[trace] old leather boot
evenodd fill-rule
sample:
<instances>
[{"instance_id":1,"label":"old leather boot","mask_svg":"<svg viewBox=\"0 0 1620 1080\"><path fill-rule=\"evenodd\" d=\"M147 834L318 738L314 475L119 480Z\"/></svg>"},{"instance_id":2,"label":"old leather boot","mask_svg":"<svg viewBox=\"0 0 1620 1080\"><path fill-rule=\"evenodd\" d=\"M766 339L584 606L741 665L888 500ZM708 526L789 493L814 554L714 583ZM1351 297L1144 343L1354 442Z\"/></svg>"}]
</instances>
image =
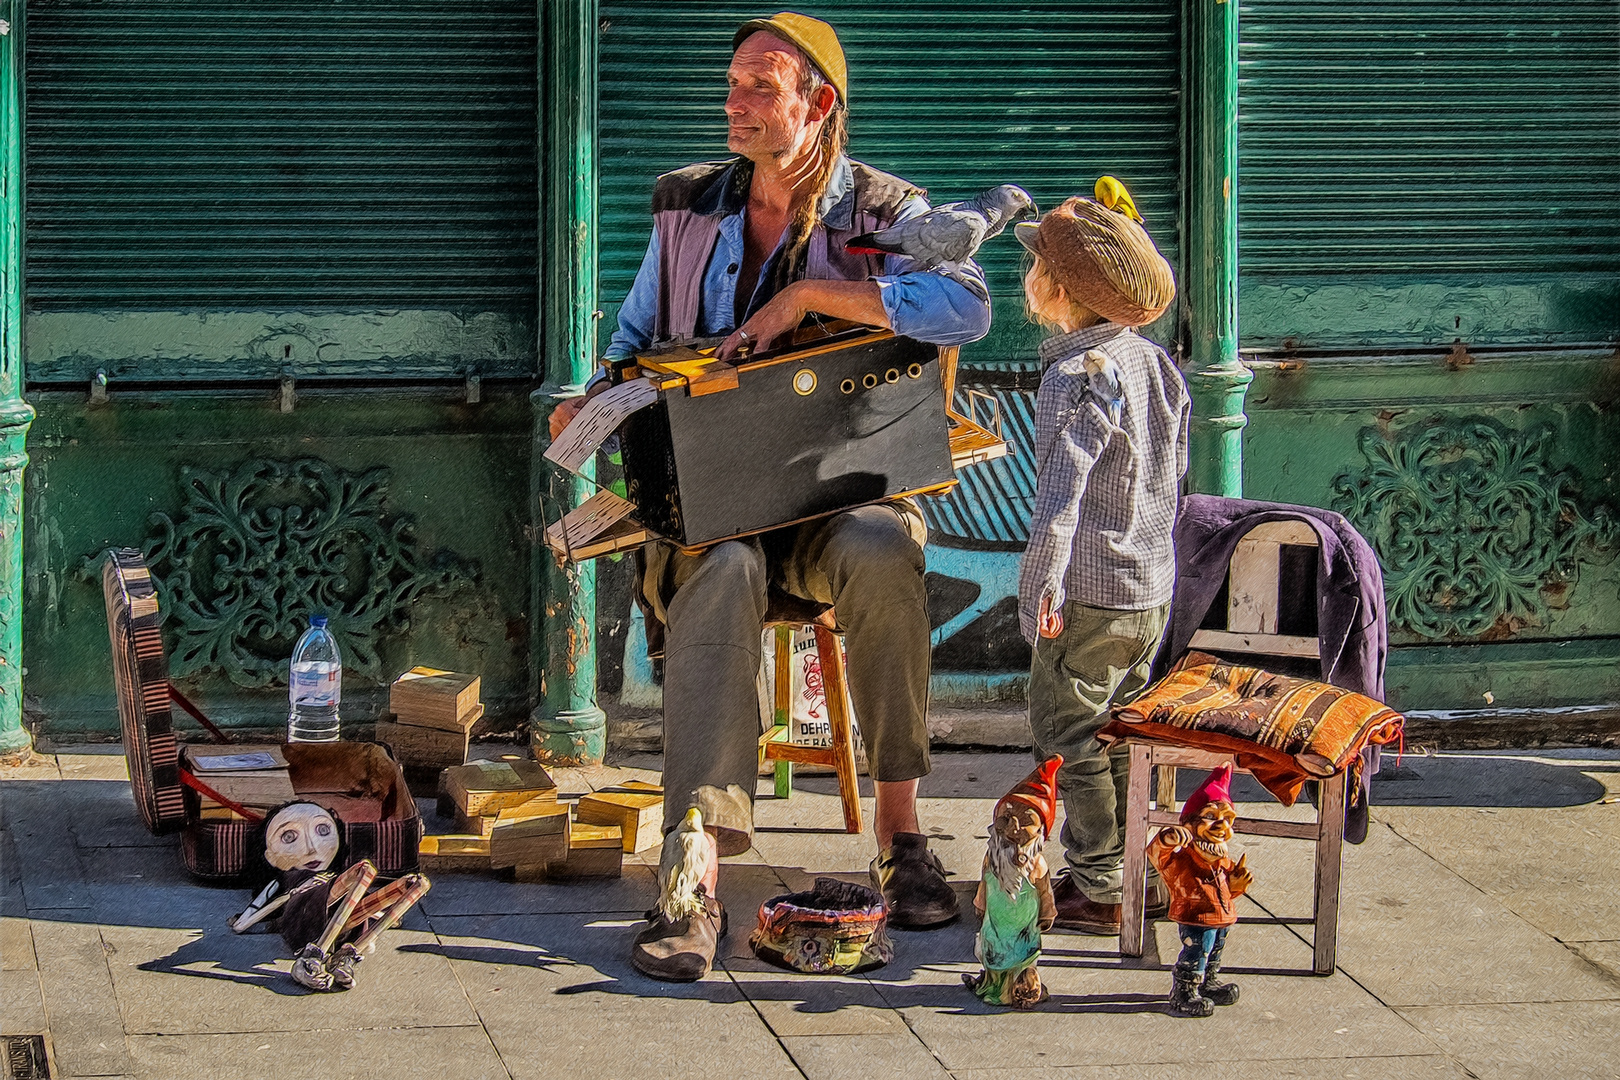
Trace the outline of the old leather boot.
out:
<instances>
[{"instance_id":1,"label":"old leather boot","mask_svg":"<svg viewBox=\"0 0 1620 1080\"><path fill-rule=\"evenodd\" d=\"M1085 896L1071 876L1065 871L1054 886L1054 898L1057 914L1054 924L1056 928L1103 936L1119 935L1121 923L1120 905L1094 902Z\"/></svg>"},{"instance_id":2,"label":"old leather boot","mask_svg":"<svg viewBox=\"0 0 1620 1080\"><path fill-rule=\"evenodd\" d=\"M355 969L364 957L353 944L345 943L336 951L328 967L334 990L350 990L355 984Z\"/></svg>"},{"instance_id":3,"label":"old leather boot","mask_svg":"<svg viewBox=\"0 0 1620 1080\"><path fill-rule=\"evenodd\" d=\"M1214 947L1207 958L1205 972L1199 991L1200 995L1218 1006L1227 1006L1236 1003L1239 998L1239 988L1236 984L1219 981L1217 977L1224 945L1224 940Z\"/></svg>"},{"instance_id":4,"label":"old leather boot","mask_svg":"<svg viewBox=\"0 0 1620 1080\"><path fill-rule=\"evenodd\" d=\"M1185 971L1179 963L1173 971L1173 987L1169 1002L1171 1011L1174 1015L1184 1017L1207 1017L1213 1014L1215 1006L1213 1002L1200 994L1196 973L1192 971Z\"/></svg>"},{"instance_id":5,"label":"old leather boot","mask_svg":"<svg viewBox=\"0 0 1620 1080\"><path fill-rule=\"evenodd\" d=\"M672 920L658 907L645 913L649 924L637 934L633 945L631 959L633 966L644 974L663 981L686 982L699 980L710 972L716 954L718 940L725 935L727 927L724 909L719 901L707 895L700 885L697 893L705 908L705 913Z\"/></svg>"},{"instance_id":6,"label":"old leather boot","mask_svg":"<svg viewBox=\"0 0 1620 1080\"><path fill-rule=\"evenodd\" d=\"M937 856L927 849L927 839L923 834L895 833L891 846L872 860L869 871L873 887L881 893L888 908L889 926L907 929L923 929L946 924L959 915L959 903L954 891L946 880L945 871Z\"/></svg>"},{"instance_id":7,"label":"old leather boot","mask_svg":"<svg viewBox=\"0 0 1620 1080\"><path fill-rule=\"evenodd\" d=\"M293 964L290 973L295 982L312 990L325 991L332 989L333 977L327 969L328 958L318 945L311 943L305 947Z\"/></svg>"}]
</instances>

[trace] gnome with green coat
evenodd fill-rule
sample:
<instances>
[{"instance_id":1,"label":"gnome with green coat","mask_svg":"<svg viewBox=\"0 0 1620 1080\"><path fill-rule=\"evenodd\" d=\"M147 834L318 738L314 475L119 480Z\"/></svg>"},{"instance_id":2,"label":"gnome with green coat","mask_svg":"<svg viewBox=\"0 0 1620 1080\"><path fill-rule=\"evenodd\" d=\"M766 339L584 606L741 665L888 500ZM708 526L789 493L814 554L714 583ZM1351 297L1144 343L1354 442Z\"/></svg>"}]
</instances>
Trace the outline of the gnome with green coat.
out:
<instances>
[{"instance_id":1,"label":"gnome with green coat","mask_svg":"<svg viewBox=\"0 0 1620 1080\"><path fill-rule=\"evenodd\" d=\"M1041 850L1054 826L1057 807L1055 774L1063 759L1053 755L997 802L980 884L973 904L982 921L974 949L983 969L976 974L963 976L964 983L985 1002L1020 1009L1033 1008L1048 996L1035 969L1041 946L1041 933L1052 926L1056 915L1050 872Z\"/></svg>"}]
</instances>

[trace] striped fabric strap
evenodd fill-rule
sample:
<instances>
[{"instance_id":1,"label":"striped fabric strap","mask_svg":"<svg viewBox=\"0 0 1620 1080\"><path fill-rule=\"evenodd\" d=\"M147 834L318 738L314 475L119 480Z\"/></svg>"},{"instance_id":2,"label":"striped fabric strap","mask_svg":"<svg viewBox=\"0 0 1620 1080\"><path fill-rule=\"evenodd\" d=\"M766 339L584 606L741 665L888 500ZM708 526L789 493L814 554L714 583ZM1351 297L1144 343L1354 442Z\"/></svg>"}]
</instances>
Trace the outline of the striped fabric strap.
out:
<instances>
[{"instance_id":1,"label":"striped fabric strap","mask_svg":"<svg viewBox=\"0 0 1620 1080\"><path fill-rule=\"evenodd\" d=\"M226 807L250 821L256 822L264 820L264 815L249 809L225 796L203 782L186 769L180 768L179 775L181 782L197 791L204 796Z\"/></svg>"}]
</instances>

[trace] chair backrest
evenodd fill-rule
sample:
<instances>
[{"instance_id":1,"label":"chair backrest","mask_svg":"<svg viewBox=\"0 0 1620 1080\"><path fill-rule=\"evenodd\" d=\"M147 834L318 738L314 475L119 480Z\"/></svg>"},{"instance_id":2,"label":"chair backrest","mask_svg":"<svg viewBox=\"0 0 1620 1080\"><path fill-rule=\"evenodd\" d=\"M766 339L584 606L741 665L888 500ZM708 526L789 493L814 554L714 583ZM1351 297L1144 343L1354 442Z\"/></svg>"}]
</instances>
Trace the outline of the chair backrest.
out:
<instances>
[{"instance_id":1,"label":"chair backrest","mask_svg":"<svg viewBox=\"0 0 1620 1080\"><path fill-rule=\"evenodd\" d=\"M1224 612L1212 610L1203 627L1193 634L1189 647L1214 653L1238 653L1297 658L1320 658L1320 641L1314 632L1315 590L1302 590L1287 571L1288 566L1307 566L1314 570L1319 539L1315 531L1303 521L1274 521L1259 524L1240 539L1229 561ZM1302 628L1290 615L1301 610L1302 603L1309 618ZM1312 630L1310 634L1299 633L1303 627Z\"/></svg>"},{"instance_id":2,"label":"chair backrest","mask_svg":"<svg viewBox=\"0 0 1620 1080\"><path fill-rule=\"evenodd\" d=\"M162 834L184 824L184 807L179 773L178 748L172 722L167 661L161 638L157 588L139 550L111 549L106 552L102 578L122 736L134 798L141 815L151 831Z\"/></svg>"}]
</instances>

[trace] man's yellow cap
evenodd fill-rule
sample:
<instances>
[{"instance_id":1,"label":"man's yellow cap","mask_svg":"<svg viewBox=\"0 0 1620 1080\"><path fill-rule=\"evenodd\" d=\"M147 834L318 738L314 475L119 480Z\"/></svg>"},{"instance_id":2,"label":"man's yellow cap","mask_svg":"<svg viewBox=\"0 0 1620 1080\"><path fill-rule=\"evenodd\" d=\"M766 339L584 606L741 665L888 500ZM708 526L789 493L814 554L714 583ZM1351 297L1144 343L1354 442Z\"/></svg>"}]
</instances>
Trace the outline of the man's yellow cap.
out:
<instances>
[{"instance_id":1,"label":"man's yellow cap","mask_svg":"<svg viewBox=\"0 0 1620 1080\"><path fill-rule=\"evenodd\" d=\"M750 20L740 27L733 39L733 52L754 32L765 31L801 49L837 92L840 101L847 105L847 68L845 56L834 29L826 22L796 12L782 12L770 17Z\"/></svg>"}]
</instances>

